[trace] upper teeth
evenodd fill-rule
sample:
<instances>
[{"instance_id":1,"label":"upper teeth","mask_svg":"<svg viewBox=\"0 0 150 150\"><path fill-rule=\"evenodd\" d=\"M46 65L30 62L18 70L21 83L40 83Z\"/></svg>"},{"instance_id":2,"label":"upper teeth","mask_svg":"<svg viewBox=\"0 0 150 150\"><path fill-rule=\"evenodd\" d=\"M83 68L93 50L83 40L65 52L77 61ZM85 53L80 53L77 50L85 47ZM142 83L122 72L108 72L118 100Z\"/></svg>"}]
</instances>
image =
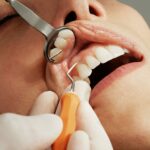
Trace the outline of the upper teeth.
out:
<instances>
[{"instance_id":1,"label":"upper teeth","mask_svg":"<svg viewBox=\"0 0 150 150\"><path fill-rule=\"evenodd\" d=\"M114 46L110 45L112 46L107 46L107 49L113 54L114 58L118 57L124 54L125 53L123 49L121 47L117 46Z\"/></svg>"},{"instance_id":2,"label":"upper teeth","mask_svg":"<svg viewBox=\"0 0 150 150\"><path fill-rule=\"evenodd\" d=\"M94 50L96 58L102 63L104 63L108 62L108 61L113 59L114 58L112 54L108 51L109 50L103 47L99 47Z\"/></svg>"},{"instance_id":3,"label":"upper teeth","mask_svg":"<svg viewBox=\"0 0 150 150\"><path fill-rule=\"evenodd\" d=\"M92 69L94 69L100 64L100 60L99 62L94 56L87 56L86 58L86 62L88 66Z\"/></svg>"},{"instance_id":4,"label":"upper teeth","mask_svg":"<svg viewBox=\"0 0 150 150\"><path fill-rule=\"evenodd\" d=\"M74 34L71 30L67 29L63 29L65 30L60 31L57 38L56 39L54 43L55 48L51 49L50 56L55 58L52 59L57 60L59 60L60 56L56 54L59 54L57 53L61 51L62 52L61 54L62 56L60 57L63 57L63 50L64 52L66 48L69 49L71 49L73 44L74 43L70 44L70 41L74 39Z\"/></svg>"},{"instance_id":5,"label":"upper teeth","mask_svg":"<svg viewBox=\"0 0 150 150\"><path fill-rule=\"evenodd\" d=\"M70 30L66 29L61 31L60 31L57 38L56 39L55 43L54 44L56 48L63 49L67 46L68 43L67 42L68 39L74 36L73 32Z\"/></svg>"},{"instance_id":6,"label":"upper teeth","mask_svg":"<svg viewBox=\"0 0 150 150\"><path fill-rule=\"evenodd\" d=\"M79 78L80 76L83 80L84 79L91 75L92 71L86 64L78 64L77 66L77 70L79 74Z\"/></svg>"},{"instance_id":7,"label":"upper teeth","mask_svg":"<svg viewBox=\"0 0 150 150\"><path fill-rule=\"evenodd\" d=\"M87 81L90 82L88 77L92 74L92 69L94 69L101 64L105 63L117 57L124 55L125 53L129 53L130 52L126 49L119 46L113 45L110 45L106 46L99 46L94 49L92 55L89 55L85 57L85 61L81 63L77 62L78 64L76 68L77 68L78 76L74 77L75 80L82 79ZM52 49L50 54L53 56L57 55L58 53L66 48L70 41L68 40L74 37L74 33L70 30L66 30L68 29L61 31L60 32L58 35L54 44L56 48ZM59 57L62 57L62 53L61 55L57 56L57 59L59 59Z\"/></svg>"},{"instance_id":8,"label":"upper teeth","mask_svg":"<svg viewBox=\"0 0 150 150\"><path fill-rule=\"evenodd\" d=\"M64 38L60 37L57 37L57 38L54 44L56 48L63 49L66 47L67 43L67 42Z\"/></svg>"},{"instance_id":9,"label":"upper teeth","mask_svg":"<svg viewBox=\"0 0 150 150\"><path fill-rule=\"evenodd\" d=\"M75 35L74 34L71 30L66 29L61 31L60 31L58 35L58 37L63 37L61 38L67 39Z\"/></svg>"},{"instance_id":10,"label":"upper teeth","mask_svg":"<svg viewBox=\"0 0 150 150\"><path fill-rule=\"evenodd\" d=\"M79 77L79 78L88 80L87 79L92 73L92 69L94 69L98 66L103 63L105 63L115 58L125 54L125 53L129 53L127 49L122 48L118 46L112 45L108 45L110 46L100 46L96 48L95 48L93 53L95 53L91 56L86 56L85 61L85 63L80 64L80 62L77 66L77 69Z\"/></svg>"}]
</instances>

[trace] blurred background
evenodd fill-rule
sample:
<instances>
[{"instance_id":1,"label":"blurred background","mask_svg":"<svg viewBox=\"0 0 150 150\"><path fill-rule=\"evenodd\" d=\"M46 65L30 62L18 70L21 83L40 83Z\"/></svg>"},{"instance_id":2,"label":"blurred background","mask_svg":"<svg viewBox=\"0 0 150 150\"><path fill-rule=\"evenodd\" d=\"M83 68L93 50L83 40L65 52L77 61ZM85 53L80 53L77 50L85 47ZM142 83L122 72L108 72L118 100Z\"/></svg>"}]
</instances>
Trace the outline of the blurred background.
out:
<instances>
[{"instance_id":1,"label":"blurred background","mask_svg":"<svg viewBox=\"0 0 150 150\"><path fill-rule=\"evenodd\" d=\"M120 0L120 1L130 5L139 11L143 16L149 25L150 27L150 0Z\"/></svg>"}]
</instances>

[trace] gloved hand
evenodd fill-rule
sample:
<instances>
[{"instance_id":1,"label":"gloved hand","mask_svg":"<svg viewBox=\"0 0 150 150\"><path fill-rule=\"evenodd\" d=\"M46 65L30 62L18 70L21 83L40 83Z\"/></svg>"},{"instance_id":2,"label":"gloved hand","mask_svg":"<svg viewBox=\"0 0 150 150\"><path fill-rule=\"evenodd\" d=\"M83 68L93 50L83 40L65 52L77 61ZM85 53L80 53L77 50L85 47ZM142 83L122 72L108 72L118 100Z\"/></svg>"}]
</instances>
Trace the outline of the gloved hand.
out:
<instances>
[{"instance_id":1,"label":"gloved hand","mask_svg":"<svg viewBox=\"0 0 150 150\"><path fill-rule=\"evenodd\" d=\"M50 147L51 145L56 139L60 134L62 130L62 123L61 119L57 116L49 113L53 113L54 110L57 102L57 95L52 92L44 92L44 93L40 95L37 99L33 108L30 115L33 115L31 116L23 116L9 113L0 115L0 150L44 150Z\"/></svg>"},{"instance_id":2,"label":"gloved hand","mask_svg":"<svg viewBox=\"0 0 150 150\"><path fill-rule=\"evenodd\" d=\"M80 97L81 101L81 102L78 109L77 116L77 127L78 131L74 132L69 141L67 150L111 150L113 149L110 141L101 123L97 117L95 113L88 102L89 101L90 93L90 88L88 84L86 82L82 81L78 81L77 83L76 81L76 88L75 90Z\"/></svg>"},{"instance_id":3,"label":"gloved hand","mask_svg":"<svg viewBox=\"0 0 150 150\"><path fill-rule=\"evenodd\" d=\"M62 130L62 124L61 119L57 116L49 113L53 113L57 102L57 97L54 93L50 92L45 92L38 97L30 115L33 116L24 116L13 114L6 114L0 115L0 149L3 150L42 150L49 149L56 139L60 134ZM74 132L69 141L67 150L77 150L81 149L86 150L112 150L111 144L100 122L91 107L87 101L90 95L90 88L88 84L82 81L79 81L76 87L76 91L82 101L78 109L77 118L77 123L78 131ZM45 115L38 115L43 114Z\"/></svg>"}]
</instances>

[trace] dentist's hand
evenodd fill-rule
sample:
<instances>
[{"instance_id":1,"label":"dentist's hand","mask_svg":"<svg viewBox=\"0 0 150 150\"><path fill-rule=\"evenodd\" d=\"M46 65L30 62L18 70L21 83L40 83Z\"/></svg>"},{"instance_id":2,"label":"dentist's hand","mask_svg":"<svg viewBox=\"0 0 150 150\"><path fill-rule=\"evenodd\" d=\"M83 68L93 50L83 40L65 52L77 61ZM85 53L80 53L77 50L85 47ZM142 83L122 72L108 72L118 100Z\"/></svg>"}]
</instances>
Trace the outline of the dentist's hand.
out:
<instances>
[{"instance_id":1,"label":"dentist's hand","mask_svg":"<svg viewBox=\"0 0 150 150\"><path fill-rule=\"evenodd\" d=\"M77 131L72 135L68 144L68 146L67 150L113 150L111 143L105 131L95 113L88 102L90 95L90 88L88 84L82 81L78 81L78 83L76 86L76 91L80 96L81 101L82 101L78 109L77 118L77 122L78 126L77 127L79 131Z\"/></svg>"},{"instance_id":2,"label":"dentist's hand","mask_svg":"<svg viewBox=\"0 0 150 150\"><path fill-rule=\"evenodd\" d=\"M31 116L23 116L9 113L0 115L0 150L44 150L48 148L50 148L51 145L56 139L60 134L62 130L62 123L61 119L57 116L52 114L55 108L57 101L57 97L54 93L50 92L44 92L44 93L40 95L37 99L35 104L31 112Z\"/></svg>"}]
</instances>

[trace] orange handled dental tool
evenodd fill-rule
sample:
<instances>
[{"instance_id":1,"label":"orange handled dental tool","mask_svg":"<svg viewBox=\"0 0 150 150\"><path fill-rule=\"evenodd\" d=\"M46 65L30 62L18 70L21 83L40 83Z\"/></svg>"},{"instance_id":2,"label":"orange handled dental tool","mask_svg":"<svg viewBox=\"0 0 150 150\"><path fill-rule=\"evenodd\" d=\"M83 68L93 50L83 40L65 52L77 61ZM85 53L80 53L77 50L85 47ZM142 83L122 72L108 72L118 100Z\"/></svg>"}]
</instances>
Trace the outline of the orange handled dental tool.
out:
<instances>
[{"instance_id":1,"label":"orange handled dental tool","mask_svg":"<svg viewBox=\"0 0 150 150\"><path fill-rule=\"evenodd\" d=\"M62 118L63 124L63 130L61 134L53 145L53 150L65 150L67 149L67 145L71 134L75 131L76 127L76 114L78 106L80 102L80 101L77 95L73 93L69 92L65 94L64 94L62 98L61 99L61 110L60 117Z\"/></svg>"},{"instance_id":2,"label":"orange handled dental tool","mask_svg":"<svg viewBox=\"0 0 150 150\"><path fill-rule=\"evenodd\" d=\"M67 73L68 78L72 81L71 91L72 89L72 91L65 93L62 97L60 101L61 103L61 111L60 116L63 122L63 130L61 134L58 138L53 145L53 150L65 150L67 149L67 145L70 137L73 132L75 131L76 127L76 115L77 111L80 101L80 100L77 94L75 94L74 90L75 84L73 80L69 74L76 65L75 63L69 70Z\"/></svg>"}]
</instances>

